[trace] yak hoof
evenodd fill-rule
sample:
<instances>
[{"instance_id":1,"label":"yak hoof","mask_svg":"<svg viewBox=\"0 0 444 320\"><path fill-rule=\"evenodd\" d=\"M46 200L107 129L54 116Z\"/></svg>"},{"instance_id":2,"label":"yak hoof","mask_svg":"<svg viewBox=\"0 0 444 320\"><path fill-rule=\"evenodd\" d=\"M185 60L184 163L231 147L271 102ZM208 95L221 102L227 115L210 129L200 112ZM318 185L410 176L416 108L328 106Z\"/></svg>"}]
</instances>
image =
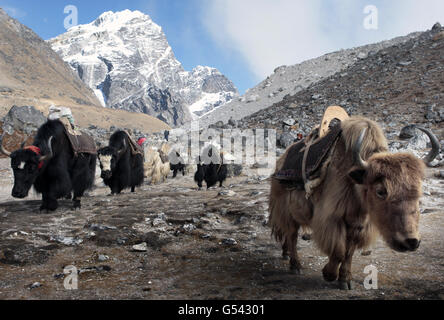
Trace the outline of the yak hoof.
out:
<instances>
[{"instance_id":1,"label":"yak hoof","mask_svg":"<svg viewBox=\"0 0 444 320\"><path fill-rule=\"evenodd\" d=\"M81 200L73 200L73 209L76 211L78 208L80 211L81 207Z\"/></svg>"},{"instance_id":2,"label":"yak hoof","mask_svg":"<svg viewBox=\"0 0 444 320\"><path fill-rule=\"evenodd\" d=\"M290 267L290 273L296 275L301 275L301 269L296 267Z\"/></svg>"},{"instance_id":3,"label":"yak hoof","mask_svg":"<svg viewBox=\"0 0 444 320\"><path fill-rule=\"evenodd\" d=\"M289 256L287 254L283 254L282 256L282 260L289 260Z\"/></svg>"},{"instance_id":4,"label":"yak hoof","mask_svg":"<svg viewBox=\"0 0 444 320\"><path fill-rule=\"evenodd\" d=\"M368 251L362 251L361 254L363 256L367 256L371 255L372 251L370 250L366 250Z\"/></svg>"},{"instance_id":5,"label":"yak hoof","mask_svg":"<svg viewBox=\"0 0 444 320\"><path fill-rule=\"evenodd\" d=\"M338 277L339 276L335 273L333 273L326 271L325 266L324 269L322 271L323 276L324 280L328 282L332 282L335 281Z\"/></svg>"},{"instance_id":6,"label":"yak hoof","mask_svg":"<svg viewBox=\"0 0 444 320\"><path fill-rule=\"evenodd\" d=\"M300 275L301 273L301 269L302 267L300 263L296 259L290 258L290 272L293 274Z\"/></svg>"},{"instance_id":7,"label":"yak hoof","mask_svg":"<svg viewBox=\"0 0 444 320\"><path fill-rule=\"evenodd\" d=\"M339 281L339 288L342 290L354 290L354 285L352 281L351 280L349 281Z\"/></svg>"}]
</instances>

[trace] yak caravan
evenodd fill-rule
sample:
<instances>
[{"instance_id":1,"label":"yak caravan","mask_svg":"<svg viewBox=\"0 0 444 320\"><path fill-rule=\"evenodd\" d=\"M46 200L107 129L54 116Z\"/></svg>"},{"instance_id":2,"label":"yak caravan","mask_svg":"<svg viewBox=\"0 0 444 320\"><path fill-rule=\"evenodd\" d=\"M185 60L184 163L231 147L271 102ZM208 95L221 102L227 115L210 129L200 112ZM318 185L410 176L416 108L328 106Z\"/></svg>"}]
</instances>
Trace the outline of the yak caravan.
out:
<instances>
[{"instance_id":1,"label":"yak caravan","mask_svg":"<svg viewBox=\"0 0 444 320\"><path fill-rule=\"evenodd\" d=\"M191 301L165 308L165 315L203 315L209 318L223 315L276 315L272 300L443 299L444 269L444 151L444 90L443 75L444 27L435 22L444 11L441 2L432 0L426 5L399 2L393 5L364 6L363 1L341 6L332 3L325 12L312 4L284 0L271 4L264 0L198 2L152 1L151 12L139 3L124 11L114 3L78 1L65 10L23 0L0 9L0 290L0 299L59 300L86 299L191 300L213 300L207 306ZM338 22L337 29L319 27L317 16ZM73 24L62 30L66 18ZM398 38L385 39L390 32ZM321 16L328 11L329 19Z\"/></svg>"}]
</instances>

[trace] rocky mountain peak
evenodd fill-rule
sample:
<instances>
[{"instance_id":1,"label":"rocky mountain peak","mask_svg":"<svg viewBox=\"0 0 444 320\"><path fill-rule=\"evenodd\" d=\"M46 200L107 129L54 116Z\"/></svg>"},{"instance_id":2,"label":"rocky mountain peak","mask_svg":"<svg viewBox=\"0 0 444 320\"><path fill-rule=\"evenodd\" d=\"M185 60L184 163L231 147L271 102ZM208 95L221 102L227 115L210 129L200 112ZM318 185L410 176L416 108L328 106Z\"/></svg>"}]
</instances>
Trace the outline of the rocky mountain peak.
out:
<instances>
[{"instance_id":1,"label":"rocky mountain peak","mask_svg":"<svg viewBox=\"0 0 444 320\"><path fill-rule=\"evenodd\" d=\"M214 68L199 66L189 72L184 70L182 65L176 58L161 27L151 20L149 16L139 11L124 10L120 12L105 12L91 23L72 27L68 32L48 41L53 49L77 72L79 76L95 93L104 107L128 110L129 111L146 113L163 120L172 126L181 125L232 100L239 93L233 83Z\"/></svg>"}]
</instances>

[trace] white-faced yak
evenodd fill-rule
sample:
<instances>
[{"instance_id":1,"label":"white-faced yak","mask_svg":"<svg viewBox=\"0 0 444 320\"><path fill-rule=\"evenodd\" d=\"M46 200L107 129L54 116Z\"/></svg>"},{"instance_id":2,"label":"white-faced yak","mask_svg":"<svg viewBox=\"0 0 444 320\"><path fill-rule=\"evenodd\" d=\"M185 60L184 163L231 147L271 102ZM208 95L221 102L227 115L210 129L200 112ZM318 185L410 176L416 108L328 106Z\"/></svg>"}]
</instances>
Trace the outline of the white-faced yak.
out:
<instances>
[{"instance_id":1,"label":"white-faced yak","mask_svg":"<svg viewBox=\"0 0 444 320\"><path fill-rule=\"evenodd\" d=\"M101 176L106 186L110 187L112 195L119 194L126 188L131 188L131 192L135 192L135 188L143 184L144 179L143 152L141 148L134 142L131 139L125 131L116 131L110 138L108 146L103 148L98 151L98 155L101 171Z\"/></svg>"},{"instance_id":2,"label":"white-faced yak","mask_svg":"<svg viewBox=\"0 0 444 320\"><path fill-rule=\"evenodd\" d=\"M11 153L2 146L3 135L0 139L1 152L11 157L11 164L14 174L14 186L12 192L13 197L22 199L28 196L29 190L33 186L36 191L42 195L42 202L40 210L55 211L58 207L58 199L63 198L73 193L73 205L75 210L81 207L81 198L86 190L90 189L93 185L95 174L97 156L94 142L91 137L85 135L79 136L86 140L88 147L86 152L77 152L81 149L74 150L64 125L58 120L49 120L40 127L32 145L27 147L22 146L19 150Z\"/></svg>"}]
</instances>

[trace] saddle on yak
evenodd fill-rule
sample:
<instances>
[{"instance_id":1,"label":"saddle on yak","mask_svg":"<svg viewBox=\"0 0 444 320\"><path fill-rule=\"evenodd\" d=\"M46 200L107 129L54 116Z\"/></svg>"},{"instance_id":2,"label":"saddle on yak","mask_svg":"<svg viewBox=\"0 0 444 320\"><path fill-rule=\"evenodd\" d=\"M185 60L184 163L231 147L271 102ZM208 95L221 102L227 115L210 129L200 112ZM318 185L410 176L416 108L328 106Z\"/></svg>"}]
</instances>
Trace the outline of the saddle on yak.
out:
<instances>
[{"instance_id":1,"label":"saddle on yak","mask_svg":"<svg viewBox=\"0 0 444 320\"><path fill-rule=\"evenodd\" d=\"M287 156L281 169L274 174L273 178L290 188L301 190L305 190L307 199L310 197L314 189L319 186L323 179L323 172L322 168L328 165L328 160L335 145L342 132L340 122L349 117L345 110L336 106L328 108L325 112L320 126L317 126L307 137L291 146L287 153ZM337 124L330 123L335 119L340 120Z\"/></svg>"},{"instance_id":2,"label":"saddle on yak","mask_svg":"<svg viewBox=\"0 0 444 320\"><path fill-rule=\"evenodd\" d=\"M71 145L73 151L76 156L81 153L93 154L97 154L97 150L96 145L94 140L91 136L81 132L72 126L64 117L58 120L60 120L64 126L66 135Z\"/></svg>"},{"instance_id":3,"label":"saddle on yak","mask_svg":"<svg viewBox=\"0 0 444 320\"><path fill-rule=\"evenodd\" d=\"M133 139L129 133L125 130L126 135L128 136L129 144L131 151L132 155L134 156L138 154L144 156L144 152L142 147Z\"/></svg>"}]
</instances>

